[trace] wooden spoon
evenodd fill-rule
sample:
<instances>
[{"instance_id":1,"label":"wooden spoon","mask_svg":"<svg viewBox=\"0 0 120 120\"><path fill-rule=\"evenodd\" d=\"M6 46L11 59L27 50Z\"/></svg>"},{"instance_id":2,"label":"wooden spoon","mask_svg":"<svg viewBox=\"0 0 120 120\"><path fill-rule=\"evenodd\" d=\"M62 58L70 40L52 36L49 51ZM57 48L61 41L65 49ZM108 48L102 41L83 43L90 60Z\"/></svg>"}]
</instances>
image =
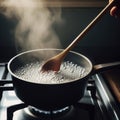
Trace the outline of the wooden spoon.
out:
<instances>
[{"instance_id":1,"label":"wooden spoon","mask_svg":"<svg viewBox=\"0 0 120 120\"><path fill-rule=\"evenodd\" d=\"M63 60L68 53L77 43L79 41L83 38L86 34L95 24L106 12L108 9L109 11L112 6L115 0L111 1L98 15L92 20L92 23L91 21L89 25L88 23L88 26L79 34L69 46L60 53L57 55L47 60L42 67L41 71L42 70L43 72L50 71L48 70L57 71L55 72L59 71L60 67L61 64Z\"/></svg>"}]
</instances>

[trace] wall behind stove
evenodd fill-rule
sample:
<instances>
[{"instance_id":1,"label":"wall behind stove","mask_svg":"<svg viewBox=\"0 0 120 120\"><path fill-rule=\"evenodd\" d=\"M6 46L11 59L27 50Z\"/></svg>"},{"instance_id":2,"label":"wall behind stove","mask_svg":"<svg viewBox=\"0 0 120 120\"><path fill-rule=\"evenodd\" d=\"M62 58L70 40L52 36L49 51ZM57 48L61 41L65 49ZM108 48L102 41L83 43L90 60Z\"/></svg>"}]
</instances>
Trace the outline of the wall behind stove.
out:
<instances>
[{"instance_id":1,"label":"wall behind stove","mask_svg":"<svg viewBox=\"0 0 120 120\"><path fill-rule=\"evenodd\" d=\"M92 60L98 63L102 62L115 61L120 60L120 52L119 54L120 48L120 19L115 19L115 18L110 16L108 11L108 13L94 26L94 28L90 30L88 34L82 39L74 50L78 51L86 55ZM100 12L102 8L79 8L71 9L67 8L69 9L63 9L63 18L65 18L66 22L66 24L59 29L58 32L64 47L66 47L66 43L68 45L83 29L87 26L96 15ZM61 32L60 30L61 28Z\"/></svg>"},{"instance_id":2,"label":"wall behind stove","mask_svg":"<svg viewBox=\"0 0 120 120\"><path fill-rule=\"evenodd\" d=\"M89 57L92 61L96 63L103 62L113 61L120 60L120 52L119 54L120 48L120 20L110 16L108 12L96 25L79 43L75 48L74 50L84 54ZM61 25L54 24L53 26L55 31L58 35L62 44L62 48L64 48L83 30L100 11L103 8L62 8L62 18L64 19L64 23ZM7 19L1 13L0 18L0 60L8 60L17 53L15 51L14 39L14 35L13 33L15 26L16 23Z\"/></svg>"}]
</instances>

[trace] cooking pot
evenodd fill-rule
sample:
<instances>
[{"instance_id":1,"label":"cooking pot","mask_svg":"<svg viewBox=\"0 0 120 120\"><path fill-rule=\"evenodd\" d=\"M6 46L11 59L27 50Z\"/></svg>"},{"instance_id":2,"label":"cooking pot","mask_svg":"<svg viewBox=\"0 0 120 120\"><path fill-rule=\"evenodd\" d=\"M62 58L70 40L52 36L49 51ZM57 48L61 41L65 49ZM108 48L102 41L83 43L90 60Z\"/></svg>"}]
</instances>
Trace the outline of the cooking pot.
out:
<instances>
[{"instance_id":1,"label":"cooking pot","mask_svg":"<svg viewBox=\"0 0 120 120\"><path fill-rule=\"evenodd\" d=\"M23 102L27 104L35 107L42 110L57 110L74 104L78 102L84 95L86 89L88 78L92 75L98 72L115 67L120 67L120 62L109 63L107 64L93 65L91 61L85 56L79 53L71 51L68 54L65 58L64 61L69 61L81 66L84 68L85 68L86 74L86 75L81 78L78 79L78 78L68 82L51 84L45 83L37 83L26 81L26 80L19 77L15 74L15 70L29 63L34 62L38 62L46 60L51 57L54 56L62 51L62 49L35 49L37 50L32 50L21 53L15 56L9 61L8 65L8 69L10 73L12 76L13 84L16 94Z\"/></svg>"}]
</instances>

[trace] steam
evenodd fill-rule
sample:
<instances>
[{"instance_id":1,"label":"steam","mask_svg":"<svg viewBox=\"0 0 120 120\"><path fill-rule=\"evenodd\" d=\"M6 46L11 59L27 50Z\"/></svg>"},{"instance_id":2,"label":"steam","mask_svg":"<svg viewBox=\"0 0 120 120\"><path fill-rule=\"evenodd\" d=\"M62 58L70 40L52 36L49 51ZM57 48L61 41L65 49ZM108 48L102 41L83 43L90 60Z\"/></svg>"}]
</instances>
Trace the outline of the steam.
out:
<instances>
[{"instance_id":1,"label":"steam","mask_svg":"<svg viewBox=\"0 0 120 120\"><path fill-rule=\"evenodd\" d=\"M39 48L59 48L61 47L59 39L54 30L52 27L54 23L59 24L61 24L62 23L61 12L60 8L57 9L47 8L45 4L42 0L18 0L2 0L2 5L5 9L4 14L9 18L16 18L18 21L18 23L15 30L15 39L17 40L17 44L23 51L25 50Z\"/></svg>"}]
</instances>

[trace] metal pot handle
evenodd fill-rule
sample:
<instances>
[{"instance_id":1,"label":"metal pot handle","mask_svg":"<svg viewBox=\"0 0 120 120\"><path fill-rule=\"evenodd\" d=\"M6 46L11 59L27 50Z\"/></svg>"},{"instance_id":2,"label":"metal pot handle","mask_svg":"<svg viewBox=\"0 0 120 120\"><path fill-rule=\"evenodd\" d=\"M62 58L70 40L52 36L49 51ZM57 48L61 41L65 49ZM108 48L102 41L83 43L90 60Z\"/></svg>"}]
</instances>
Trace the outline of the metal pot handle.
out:
<instances>
[{"instance_id":1,"label":"metal pot handle","mask_svg":"<svg viewBox=\"0 0 120 120\"><path fill-rule=\"evenodd\" d=\"M93 74L94 74L106 71L112 69L116 68L120 68L120 61L116 62L114 62L101 64L95 65L93 67Z\"/></svg>"}]
</instances>

